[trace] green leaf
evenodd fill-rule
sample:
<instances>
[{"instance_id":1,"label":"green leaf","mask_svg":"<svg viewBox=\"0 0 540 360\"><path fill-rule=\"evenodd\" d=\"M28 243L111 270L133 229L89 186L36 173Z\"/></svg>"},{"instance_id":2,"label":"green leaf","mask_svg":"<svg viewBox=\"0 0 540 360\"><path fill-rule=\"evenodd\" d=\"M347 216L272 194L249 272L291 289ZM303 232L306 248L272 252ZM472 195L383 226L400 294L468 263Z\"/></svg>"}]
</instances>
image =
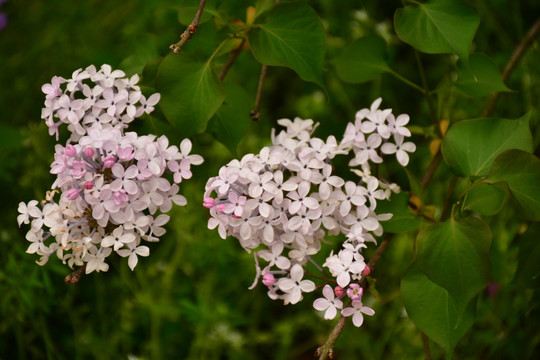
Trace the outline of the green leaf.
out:
<instances>
[{"instance_id":1,"label":"green leaf","mask_svg":"<svg viewBox=\"0 0 540 360\"><path fill-rule=\"evenodd\" d=\"M493 184L483 183L476 186L469 191L468 191L464 209L472 210L482 215L491 216L497 214L503 207L506 201L508 194L506 187L500 184Z\"/></svg>"},{"instance_id":2,"label":"green leaf","mask_svg":"<svg viewBox=\"0 0 540 360\"><path fill-rule=\"evenodd\" d=\"M404 192L397 194L393 194L390 200L378 201L376 210L377 214L382 214L389 213L393 214L392 218L381 223L382 226L385 232L392 233L398 233L410 231L418 228L422 222L422 219L418 217L409 209L408 205L409 195Z\"/></svg>"},{"instance_id":3,"label":"green leaf","mask_svg":"<svg viewBox=\"0 0 540 360\"><path fill-rule=\"evenodd\" d=\"M344 81L350 83L362 83L373 79L385 72L390 71L390 68L387 62L387 57L386 44L383 39L373 36L358 39L343 51L341 55L332 61L336 68L338 76Z\"/></svg>"},{"instance_id":4,"label":"green leaf","mask_svg":"<svg viewBox=\"0 0 540 360\"><path fill-rule=\"evenodd\" d=\"M529 127L530 112L517 120L487 118L468 120L463 120L451 127L443 141L441 150L445 159L454 173L460 176L478 176L485 175L498 155L508 149L521 149L527 151L532 151L532 136Z\"/></svg>"},{"instance_id":5,"label":"green leaf","mask_svg":"<svg viewBox=\"0 0 540 360\"><path fill-rule=\"evenodd\" d=\"M150 61L146 63L142 71L142 75L141 84L142 84L155 87L155 81L159 67L163 59L164 58L160 56L150 60Z\"/></svg>"},{"instance_id":6,"label":"green leaf","mask_svg":"<svg viewBox=\"0 0 540 360\"><path fill-rule=\"evenodd\" d=\"M204 131L208 121L216 112L224 100L224 91L222 85L208 63L197 62L184 53L167 55L160 64L156 80L156 88L161 95L160 106L168 121L181 131L183 137L187 137Z\"/></svg>"},{"instance_id":7,"label":"green leaf","mask_svg":"<svg viewBox=\"0 0 540 360\"><path fill-rule=\"evenodd\" d=\"M323 61L325 49L325 40L323 27L321 21L315 11L307 5L299 3L292 4L281 4L271 10L263 23L258 25L249 34L249 42L254 56L260 63L272 66L285 66L291 68L304 80L313 82L323 87L322 74Z\"/></svg>"},{"instance_id":8,"label":"green leaf","mask_svg":"<svg viewBox=\"0 0 540 360\"><path fill-rule=\"evenodd\" d=\"M276 5L276 1L274 0L260 0L256 1L255 6L256 11L255 18L256 18L262 14L263 14L271 9Z\"/></svg>"},{"instance_id":9,"label":"green leaf","mask_svg":"<svg viewBox=\"0 0 540 360\"><path fill-rule=\"evenodd\" d=\"M252 100L244 89L238 85L233 83L225 83L225 100L223 104L209 122L207 131L213 135L215 139L219 141L227 147L233 155L237 155L236 150L238 144L242 138L251 120L249 115L252 105Z\"/></svg>"},{"instance_id":10,"label":"green leaf","mask_svg":"<svg viewBox=\"0 0 540 360\"><path fill-rule=\"evenodd\" d=\"M471 301L465 309L458 305L445 289L430 281L427 276L420 271L413 262L407 270L401 282L401 291L405 307L409 317L421 331L425 333L428 337L440 345L446 352L448 360L450 359L454 348L473 323L476 316L476 301Z\"/></svg>"},{"instance_id":11,"label":"green leaf","mask_svg":"<svg viewBox=\"0 0 540 360\"><path fill-rule=\"evenodd\" d=\"M138 40L132 50L132 55L122 60L119 67L125 71L127 75L139 74L143 71L144 65L159 55L157 42L157 38L153 35L149 34L143 34L138 37Z\"/></svg>"},{"instance_id":12,"label":"green leaf","mask_svg":"<svg viewBox=\"0 0 540 360\"><path fill-rule=\"evenodd\" d=\"M485 287L489 279L490 263L491 230L485 222L477 218L471 217L466 217L458 220L453 219L427 227L418 235L416 243L416 265L431 281L447 290L454 299L460 304L465 305L481 290Z\"/></svg>"},{"instance_id":13,"label":"green leaf","mask_svg":"<svg viewBox=\"0 0 540 360\"><path fill-rule=\"evenodd\" d=\"M422 52L433 54L450 53L457 54L462 60L467 61L469 50L479 23L479 17L474 8L460 0L432 0L425 3L414 2L417 5L410 5L396 11L394 18L395 29L399 38Z\"/></svg>"},{"instance_id":14,"label":"green leaf","mask_svg":"<svg viewBox=\"0 0 540 360\"><path fill-rule=\"evenodd\" d=\"M477 53L470 55L468 66L461 61L458 61L459 75L456 87L467 94L473 96L485 96L496 92L507 91L511 90L503 83L499 70L493 60L486 55Z\"/></svg>"},{"instance_id":15,"label":"green leaf","mask_svg":"<svg viewBox=\"0 0 540 360\"><path fill-rule=\"evenodd\" d=\"M510 150L500 154L494 162L486 180L492 183L503 181L507 184L512 198L515 202L520 212L525 219L536 221L540 221L540 159L533 154L520 150Z\"/></svg>"},{"instance_id":16,"label":"green leaf","mask_svg":"<svg viewBox=\"0 0 540 360\"><path fill-rule=\"evenodd\" d=\"M540 232L540 223L535 223L530 225L526 232L518 239L519 245L518 265L515 278L523 282L527 288L540 288L540 260L540 242L538 235Z\"/></svg>"}]
</instances>

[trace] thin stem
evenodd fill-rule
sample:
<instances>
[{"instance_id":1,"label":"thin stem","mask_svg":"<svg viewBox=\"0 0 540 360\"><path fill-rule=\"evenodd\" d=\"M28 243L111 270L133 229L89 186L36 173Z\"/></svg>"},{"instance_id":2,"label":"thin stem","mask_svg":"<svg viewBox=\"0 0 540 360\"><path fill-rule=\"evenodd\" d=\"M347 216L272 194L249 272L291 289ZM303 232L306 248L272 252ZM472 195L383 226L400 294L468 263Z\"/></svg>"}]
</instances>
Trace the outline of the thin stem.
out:
<instances>
[{"instance_id":1,"label":"thin stem","mask_svg":"<svg viewBox=\"0 0 540 360\"><path fill-rule=\"evenodd\" d=\"M180 52L181 47L187 42L188 42L196 31L201 16L205 6L206 0L201 0L198 9L194 18L190 25L188 25L187 29L182 33L180 37L180 41L175 44L170 45L170 49L176 54Z\"/></svg>"},{"instance_id":2,"label":"thin stem","mask_svg":"<svg viewBox=\"0 0 540 360\"><path fill-rule=\"evenodd\" d=\"M422 331L422 337L424 349L424 355L426 360L431 360L431 356L430 352L429 343L427 336Z\"/></svg>"},{"instance_id":3,"label":"thin stem","mask_svg":"<svg viewBox=\"0 0 540 360\"><path fill-rule=\"evenodd\" d=\"M312 257L308 255L309 256L306 256L309 262L311 262L321 273L326 274L326 273L322 267L314 261Z\"/></svg>"},{"instance_id":4,"label":"thin stem","mask_svg":"<svg viewBox=\"0 0 540 360\"><path fill-rule=\"evenodd\" d=\"M419 52L415 50L416 59L421 79L422 85L424 89L424 95L427 101L434 124L438 125L438 118L432 101L426 75L424 69L420 56ZM437 126L440 135L443 136L440 133L440 128L441 127Z\"/></svg>"},{"instance_id":5,"label":"thin stem","mask_svg":"<svg viewBox=\"0 0 540 360\"><path fill-rule=\"evenodd\" d=\"M245 43L246 39L243 39L239 46L229 53L229 57L228 57L227 61L222 68L218 76L219 81L223 81L229 70L238 57Z\"/></svg>"},{"instance_id":6,"label":"thin stem","mask_svg":"<svg viewBox=\"0 0 540 360\"><path fill-rule=\"evenodd\" d=\"M67 283L71 283L72 285L76 285L80 280L85 271L87 265L86 263L78 269L74 271L70 274L66 276L64 280L66 284Z\"/></svg>"},{"instance_id":7,"label":"thin stem","mask_svg":"<svg viewBox=\"0 0 540 360\"><path fill-rule=\"evenodd\" d=\"M506 65L502 73L502 77L503 83L507 79L519 61L526 51L530 46L540 31L540 19L539 17L531 27L521 42L517 47ZM498 100L499 94L498 92L492 95L482 114L482 117L488 117L492 112Z\"/></svg>"},{"instance_id":8,"label":"thin stem","mask_svg":"<svg viewBox=\"0 0 540 360\"><path fill-rule=\"evenodd\" d=\"M341 316L338 321L334 328L330 334L326 342L317 349L315 356L319 356L319 360L325 360L333 357L333 352L334 346L341 332L347 321L347 317ZM387 236L380 244L368 263L367 265L372 272L382 255L387 248L391 238L390 236ZM367 275L362 275L359 282L360 286L363 286L367 279Z\"/></svg>"},{"instance_id":9,"label":"thin stem","mask_svg":"<svg viewBox=\"0 0 540 360\"><path fill-rule=\"evenodd\" d=\"M439 150L432 160L427 169L421 181L421 184L424 189L426 188L428 184L431 180L435 172L442 160L442 154Z\"/></svg>"},{"instance_id":10,"label":"thin stem","mask_svg":"<svg viewBox=\"0 0 540 360\"><path fill-rule=\"evenodd\" d=\"M268 66L263 64L261 70L256 96L255 104L253 109L250 112L251 119L256 122L260 120L260 113L259 113L262 94L262 89Z\"/></svg>"},{"instance_id":11,"label":"thin stem","mask_svg":"<svg viewBox=\"0 0 540 360\"><path fill-rule=\"evenodd\" d=\"M410 86L418 91L422 93L425 93L424 89L418 85L411 81L407 79L401 75L397 73L392 70L390 70L389 73L406 84Z\"/></svg>"},{"instance_id":12,"label":"thin stem","mask_svg":"<svg viewBox=\"0 0 540 360\"><path fill-rule=\"evenodd\" d=\"M305 272L305 276L309 276L313 278L319 279L329 283L335 283L336 281L335 279L323 277L324 276L320 276L313 274L310 272L306 270Z\"/></svg>"},{"instance_id":13,"label":"thin stem","mask_svg":"<svg viewBox=\"0 0 540 360\"><path fill-rule=\"evenodd\" d=\"M446 217L447 213L452 196L453 191L455 187L458 178L457 176L453 176L449 185L447 192L445 196L442 213L440 219L442 222Z\"/></svg>"}]
</instances>

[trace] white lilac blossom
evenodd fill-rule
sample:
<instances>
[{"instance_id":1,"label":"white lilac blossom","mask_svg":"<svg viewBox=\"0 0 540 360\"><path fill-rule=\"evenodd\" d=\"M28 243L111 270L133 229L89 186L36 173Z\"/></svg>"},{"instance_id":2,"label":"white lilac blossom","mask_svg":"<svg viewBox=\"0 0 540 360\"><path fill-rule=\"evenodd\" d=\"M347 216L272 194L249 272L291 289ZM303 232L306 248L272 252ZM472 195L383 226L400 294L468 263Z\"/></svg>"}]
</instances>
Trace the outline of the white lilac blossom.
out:
<instances>
[{"instance_id":1,"label":"white lilac blossom","mask_svg":"<svg viewBox=\"0 0 540 360\"><path fill-rule=\"evenodd\" d=\"M349 123L341 142L332 136L325 140L313 136L317 123L299 118L277 120L285 130L271 132L272 145L264 148L257 154L249 154L238 160L234 160L219 170L219 175L208 180L203 205L208 208L211 216L207 224L210 229L217 229L221 238L236 237L246 251L254 253L256 270L255 286L262 275L262 283L269 288L268 297L293 304L302 300L302 293L314 290L313 283L302 278L311 275L303 270L309 262L322 269L311 257L319 252L326 235L344 234L346 239L337 253L331 251L323 265L335 279L335 295L329 285L324 285L322 298L315 301L314 308L325 312L325 318L332 319L343 306L341 298L346 293L354 305L341 312L343 316L353 316L353 323L360 327L363 314L373 315L360 301L364 291L360 286L360 279L370 273L361 251L371 242L376 243L376 238L384 233L380 221L388 220L392 214L376 214L378 200L388 199L393 192L399 192L399 186L372 175L371 164L380 164L386 155L395 153L400 164L407 165L409 152L415 151L414 143L404 143L404 137L412 135L405 126L410 118L405 114L395 118L390 109L380 110L381 99L377 99L370 108L357 111L355 123ZM358 182L348 181L333 173L332 158L350 153L354 156L348 165L359 177ZM266 264L261 270L259 259Z\"/></svg>"},{"instance_id":2,"label":"white lilac blossom","mask_svg":"<svg viewBox=\"0 0 540 360\"><path fill-rule=\"evenodd\" d=\"M170 219L165 213L171 209L173 203L182 206L188 202L179 192L179 184L185 179L191 178L191 165L200 165L204 160L198 155L190 155L192 144L187 138L182 141L179 148L170 144L166 136L144 135L126 131L129 123L144 113L150 113L160 98L160 94L153 94L146 99L137 85L138 75L127 79L121 70L112 70L109 65L103 65L99 71L93 66L75 71L70 80L54 76L51 83L43 85L42 90L46 95L45 106L41 112L51 135L59 136L59 127L66 123L70 136L65 146L57 144L50 172L57 177L43 202L32 200L27 204L20 202L18 224L31 224L26 237L31 243L27 251L42 256L38 263L42 266L54 254L70 267L86 265L86 274L95 271L107 271L109 265L104 261L113 251L122 257L128 257L128 265L133 270L137 264L139 256L149 256L149 249L142 241L155 242L166 232L163 227Z\"/></svg>"}]
</instances>

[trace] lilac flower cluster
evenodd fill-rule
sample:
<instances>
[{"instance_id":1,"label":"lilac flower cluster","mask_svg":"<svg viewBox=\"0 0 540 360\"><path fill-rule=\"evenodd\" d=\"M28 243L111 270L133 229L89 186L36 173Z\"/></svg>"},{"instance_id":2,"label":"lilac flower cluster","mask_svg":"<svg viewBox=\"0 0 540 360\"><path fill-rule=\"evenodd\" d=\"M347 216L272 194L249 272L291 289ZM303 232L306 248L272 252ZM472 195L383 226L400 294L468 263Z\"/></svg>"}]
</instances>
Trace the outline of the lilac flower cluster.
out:
<instances>
[{"instance_id":1,"label":"lilac flower cluster","mask_svg":"<svg viewBox=\"0 0 540 360\"><path fill-rule=\"evenodd\" d=\"M179 192L179 183L192 177L190 165L199 165L204 161L200 155L189 155L192 145L188 139L183 140L180 147L170 145L166 136L144 135L125 131L129 123L144 113L150 113L161 96L157 93L146 99L137 85L138 78L137 74L128 79L121 70L112 71L110 65L103 65L99 71L93 66L75 71L69 80L54 76L50 84L45 84L41 89L46 95L45 107L41 113L48 126L50 134L58 136L60 126L65 123L71 135L65 146L57 144L50 172L57 176L51 190L40 204L35 200L19 204L18 224L32 224L26 237L31 243L26 252L41 255L38 264L44 265L53 253L70 266L86 266L86 273L109 270L105 260L113 251L122 257L128 257L128 265L133 270L137 264L139 256L149 256L149 248L141 244L142 240L155 243L165 232L164 226L169 220L167 213L174 203L183 206L188 202Z\"/></svg>"},{"instance_id":2,"label":"lilac flower cluster","mask_svg":"<svg viewBox=\"0 0 540 360\"><path fill-rule=\"evenodd\" d=\"M374 310L366 309L361 302L362 290L359 284L361 277L369 272L361 252L368 242L376 243L375 237L382 235L383 231L380 221L389 219L392 214L376 214L377 200L388 199L392 192L400 192L399 187L371 175L370 163L380 163L384 155L395 154L403 166L409 161L407 153L415 150L414 143L403 143L404 137L412 135L405 127L409 119L407 115L393 116L390 109L378 110L382 99L377 99L370 108L357 112L355 124L348 124L343 140L339 142L331 135L326 141L312 136L316 126L312 120L282 119L277 122L286 129L272 135L272 146L263 148L259 154L248 154L240 160L234 160L220 169L219 175L208 180L203 205L209 209L211 216L208 223L210 229L217 228L221 237L235 236L245 250L254 254L257 275L253 287L261 280L269 289L269 298L283 300L285 304L294 304L302 300L302 293L315 291L314 281L304 279L306 263L311 262L321 271L324 270L310 257L319 252L326 235L345 234L346 240L337 254L331 252L324 263L337 283L336 292L340 298L347 292L353 301L352 306L341 311L344 316L353 316L354 325L360 326L362 313L372 315ZM348 154L352 151L355 155L349 164L361 178L359 182L346 181L333 173L331 161L335 156ZM343 306L329 286L322 291L326 298L317 300L314 305L317 310L326 310L325 318L333 318ZM262 268L258 263L262 260L265 264Z\"/></svg>"}]
</instances>

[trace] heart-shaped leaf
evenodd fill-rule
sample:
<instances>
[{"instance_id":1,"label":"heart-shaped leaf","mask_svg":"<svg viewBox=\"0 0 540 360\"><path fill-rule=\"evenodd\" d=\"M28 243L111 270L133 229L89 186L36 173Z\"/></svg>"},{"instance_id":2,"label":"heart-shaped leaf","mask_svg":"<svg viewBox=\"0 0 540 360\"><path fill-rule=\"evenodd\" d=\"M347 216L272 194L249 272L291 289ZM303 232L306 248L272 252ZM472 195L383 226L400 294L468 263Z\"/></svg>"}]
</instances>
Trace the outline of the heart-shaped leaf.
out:
<instances>
[{"instance_id":1,"label":"heart-shaped leaf","mask_svg":"<svg viewBox=\"0 0 540 360\"><path fill-rule=\"evenodd\" d=\"M207 131L213 135L215 139L221 142L230 150L233 155L236 155L236 148L243 136L250 122L250 112L252 105L252 100L243 88L236 84L227 82L224 84L225 90L225 100L223 104L208 123Z\"/></svg>"},{"instance_id":2,"label":"heart-shaped leaf","mask_svg":"<svg viewBox=\"0 0 540 360\"><path fill-rule=\"evenodd\" d=\"M273 66L285 66L291 68L304 80L313 82L323 87L322 76L322 71L325 48L325 38L322 24L316 12L307 5L299 3L292 4L282 4L271 10L263 23L257 25L249 34L249 42L254 56L260 63Z\"/></svg>"},{"instance_id":3,"label":"heart-shaped leaf","mask_svg":"<svg viewBox=\"0 0 540 360\"><path fill-rule=\"evenodd\" d=\"M517 120L486 118L461 121L450 128L442 144L442 154L454 173L460 176L478 176L485 175L498 155L508 149L521 149L527 151L532 151L532 136L529 127L530 112Z\"/></svg>"},{"instance_id":4,"label":"heart-shaped leaf","mask_svg":"<svg viewBox=\"0 0 540 360\"><path fill-rule=\"evenodd\" d=\"M341 55L332 61L336 68L337 74L343 81L351 83L360 83L371 80L381 74L390 70L387 60L386 44L382 38L374 37L365 37L357 40L344 50Z\"/></svg>"},{"instance_id":5,"label":"heart-shaped leaf","mask_svg":"<svg viewBox=\"0 0 540 360\"><path fill-rule=\"evenodd\" d=\"M489 256L491 241L491 231L488 225L480 219L472 217L467 217L457 220L453 219L427 227L418 235L416 243L416 265L431 281L447 290L454 299L460 304L465 305L487 284L490 270L490 261Z\"/></svg>"},{"instance_id":6,"label":"heart-shaped leaf","mask_svg":"<svg viewBox=\"0 0 540 360\"><path fill-rule=\"evenodd\" d=\"M498 68L491 58L483 54L470 54L469 62L468 66L461 61L458 62L459 71L458 80L456 84L456 87L471 96L485 96L496 92L507 91L511 91L503 82Z\"/></svg>"},{"instance_id":7,"label":"heart-shaped leaf","mask_svg":"<svg viewBox=\"0 0 540 360\"><path fill-rule=\"evenodd\" d=\"M512 198L518 207L522 216L526 219L534 221L540 221L540 159L533 154L520 150L510 150L503 153L495 160L487 178L490 183L494 183L502 181L507 184Z\"/></svg>"},{"instance_id":8,"label":"heart-shaped leaf","mask_svg":"<svg viewBox=\"0 0 540 360\"><path fill-rule=\"evenodd\" d=\"M497 214L503 207L508 196L508 193L505 187L501 184L493 184L483 183L474 187L469 191L468 191L464 206L465 208L479 213L483 215L489 216Z\"/></svg>"},{"instance_id":9,"label":"heart-shaped leaf","mask_svg":"<svg viewBox=\"0 0 540 360\"><path fill-rule=\"evenodd\" d=\"M401 282L401 291L405 307L409 318L415 323L417 327L431 339L441 345L446 352L448 360L450 359L454 348L459 341L474 322L476 315L476 301L471 301L465 309L458 305L445 289L434 283L413 264L407 270Z\"/></svg>"},{"instance_id":10,"label":"heart-shaped leaf","mask_svg":"<svg viewBox=\"0 0 540 360\"><path fill-rule=\"evenodd\" d=\"M213 71L209 63L200 63L184 53L167 55L160 64L156 80L156 88L161 95L160 106L167 120L181 131L183 136L187 137L205 130L208 121L215 113L221 105L224 99L224 91L222 85Z\"/></svg>"},{"instance_id":11,"label":"heart-shaped leaf","mask_svg":"<svg viewBox=\"0 0 540 360\"><path fill-rule=\"evenodd\" d=\"M479 23L479 17L474 8L460 0L431 0L425 3L415 2L415 5L409 5L397 10L394 17L395 30L399 38L422 52L434 54L447 53L457 54L462 60L467 61L470 47Z\"/></svg>"}]
</instances>

